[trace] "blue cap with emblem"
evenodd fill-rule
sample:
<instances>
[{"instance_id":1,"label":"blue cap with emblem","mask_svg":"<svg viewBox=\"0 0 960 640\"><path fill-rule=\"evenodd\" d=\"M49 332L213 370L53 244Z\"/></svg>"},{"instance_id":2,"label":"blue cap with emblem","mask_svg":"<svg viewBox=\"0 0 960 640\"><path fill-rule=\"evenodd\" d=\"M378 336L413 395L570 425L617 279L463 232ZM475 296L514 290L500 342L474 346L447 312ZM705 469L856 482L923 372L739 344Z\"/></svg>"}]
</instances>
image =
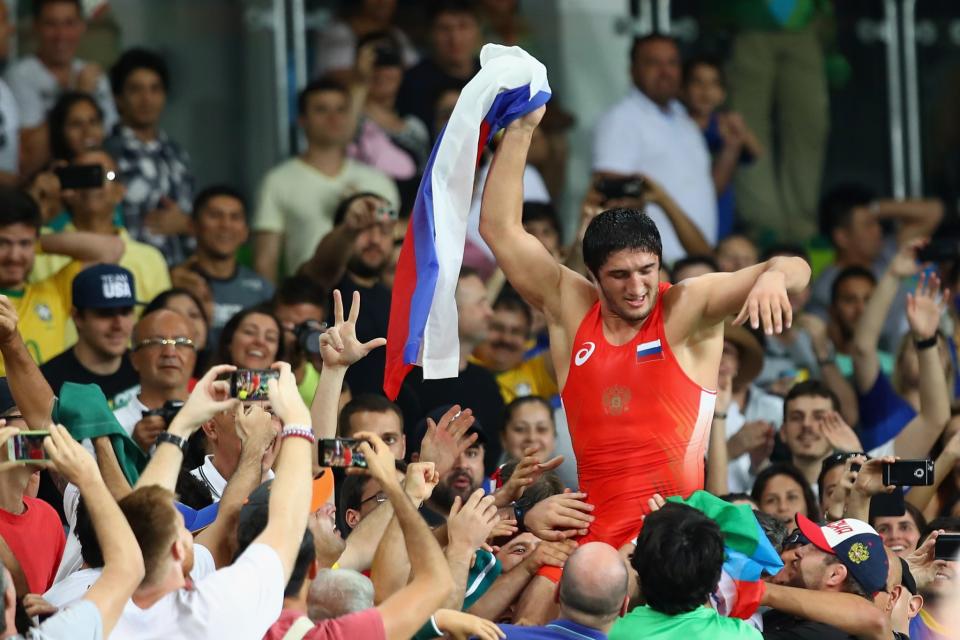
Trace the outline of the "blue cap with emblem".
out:
<instances>
[{"instance_id":1,"label":"blue cap with emblem","mask_svg":"<svg viewBox=\"0 0 960 640\"><path fill-rule=\"evenodd\" d=\"M868 523L852 518L844 519L820 526L799 512L795 518L799 529L812 544L823 552L833 555L845 566L857 583L871 596L886 589L889 567L881 536Z\"/></svg>"},{"instance_id":2,"label":"blue cap with emblem","mask_svg":"<svg viewBox=\"0 0 960 640\"><path fill-rule=\"evenodd\" d=\"M137 302L134 294L135 290L134 278L131 272L124 268L113 264L97 264L86 269L77 274L72 283L73 306L79 309L101 309L131 307L141 303Z\"/></svg>"}]
</instances>

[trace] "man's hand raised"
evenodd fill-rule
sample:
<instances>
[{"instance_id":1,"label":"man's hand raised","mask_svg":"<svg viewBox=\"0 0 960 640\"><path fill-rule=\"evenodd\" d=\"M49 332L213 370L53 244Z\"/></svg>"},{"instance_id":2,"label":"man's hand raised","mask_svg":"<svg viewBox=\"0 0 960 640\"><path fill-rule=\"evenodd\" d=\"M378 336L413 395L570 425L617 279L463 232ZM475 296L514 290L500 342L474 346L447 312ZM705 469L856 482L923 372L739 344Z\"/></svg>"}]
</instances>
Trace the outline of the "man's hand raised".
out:
<instances>
[{"instance_id":1,"label":"man's hand raised","mask_svg":"<svg viewBox=\"0 0 960 640\"><path fill-rule=\"evenodd\" d=\"M546 106L542 106L537 109L521 117L516 119L507 126L507 132L516 131L531 132L536 129L545 114Z\"/></svg>"},{"instance_id":2,"label":"man's hand raised","mask_svg":"<svg viewBox=\"0 0 960 640\"><path fill-rule=\"evenodd\" d=\"M358 291L354 291L349 318L344 320L343 304L339 290L334 290L334 314L335 324L326 331L320 338L321 355L325 367L335 367L346 368L363 358L371 351L386 344L386 338L376 338L365 343L359 342L356 335L356 323L359 316L360 302L360 295Z\"/></svg>"},{"instance_id":3,"label":"man's hand raised","mask_svg":"<svg viewBox=\"0 0 960 640\"><path fill-rule=\"evenodd\" d=\"M4 344L19 338L18 327L18 315L8 297L4 295L0 295L0 344Z\"/></svg>"},{"instance_id":4,"label":"man's hand raised","mask_svg":"<svg viewBox=\"0 0 960 640\"><path fill-rule=\"evenodd\" d=\"M537 455L540 450L539 446L532 446L524 450L524 456L516 466L513 473L504 485L495 494L496 502L500 507L505 506L520 498L523 494L525 489L537 481L543 474L560 466L564 460L562 455L541 463Z\"/></svg>"},{"instance_id":5,"label":"man's hand raised","mask_svg":"<svg viewBox=\"0 0 960 640\"><path fill-rule=\"evenodd\" d=\"M359 475L368 475L379 482L384 491L389 486L399 485L396 472L395 458L389 448L376 433L360 431L354 434L355 439L364 441L358 445L358 449L364 456L366 463L366 468L360 467L351 467L346 469L346 474Z\"/></svg>"},{"instance_id":6,"label":"man's hand raised","mask_svg":"<svg viewBox=\"0 0 960 640\"><path fill-rule=\"evenodd\" d=\"M217 413L235 410L240 401L230 397L229 382L216 379L225 374L235 371L236 367L229 365L219 365L213 367L199 380L185 403L173 420L168 430L172 433L185 437L189 437L204 423L214 417Z\"/></svg>"},{"instance_id":7,"label":"man's hand raised","mask_svg":"<svg viewBox=\"0 0 960 640\"><path fill-rule=\"evenodd\" d=\"M483 489L478 489L463 503L459 496L455 497L454 502L450 510L447 522L448 535L450 546L467 550L471 553L482 546L499 520L493 496L484 496Z\"/></svg>"},{"instance_id":8,"label":"man's hand raised","mask_svg":"<svg viewBox=\"0 0 960 640\"><path fill-rule=\"evenodd\" d=\"M419 504L421 504L430 498L435 488L439 482L440 476L432 462L413 462L407 466L404 489L408 496Z\"/></svg>"},{"instance_id":9,"label":"man's hand raised","mask_svg":"<svg viewBox=\"0 0 960 640\"><path fill-rule=\"evenodd\" d=\"M453 405L441 418L439 424L435 423L430 417L426 419L427 429L421 445L420 454L420 460L433 462L438 473L442 476L452 469L458 457L471 446L475 443L478 437L476 433L470 435L468 431L475 421L470 409L461 410L459 405Z\"/></svg>"},{"instance_id":10,"label":"man's hand raised","mask_svg":"<svg viewBox=\"0 0 960 640\"><path fill-rule=\"evenodd\" d=\"M789 328L792 324L793 312L786 286L786 279L783 273L775 271L767 271L759 276L749 293L740 312L734 321L734 325L743 325L748 323L754 329L762 328L766 335L781 334L785 328Z\"/></svg>"}]
</instances>

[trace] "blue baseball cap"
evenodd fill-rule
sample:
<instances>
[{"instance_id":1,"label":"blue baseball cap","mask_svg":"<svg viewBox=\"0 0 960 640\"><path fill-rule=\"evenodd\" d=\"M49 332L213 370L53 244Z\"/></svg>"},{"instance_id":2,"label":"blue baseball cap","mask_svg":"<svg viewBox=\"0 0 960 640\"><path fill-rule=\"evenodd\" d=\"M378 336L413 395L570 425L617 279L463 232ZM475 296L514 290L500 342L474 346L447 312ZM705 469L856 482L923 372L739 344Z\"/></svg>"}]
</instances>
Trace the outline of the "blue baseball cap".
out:
<instances>
[{"instance_id":1,"label":"blue baseball cap","mask_svg":"<svg viewBox=\"0 0 960 640\"><path fill-rule=\"evenodd\" d=\"M79 309L100 309L132 307L138 304L135 297L135 282L132 273L125 268L112 264L97 264L82 271L75 276L72 283L73 306Z\"/></svg>"},{"instance_id":2,"label":"blue baseball cap","mask_svg":"<svg viewBox=\"0 0 960 640\"><path fill-rule=\"evenodd\" d=\"M835 556L848 570L852 576L870 596L886 589L889 567L888 560L881 537L868 523L852 518L843 519L820 526L799 512L796 516L797 526L810 543L822 551Z\"/></svg>"},{"instance_id":3,"label":"blue baseball cap","mask_svg":"<svg viewBox=\"0 0 960 640\"><path fill-rule=\"evenodd\" d=\"M176 500L175 506L184 518L185 527L192 533L199 531L207 527L214 522L217 516L219 507L219 502L215 502L208 506L198 510L193 508Z\"/></svg>"}]
</instances>

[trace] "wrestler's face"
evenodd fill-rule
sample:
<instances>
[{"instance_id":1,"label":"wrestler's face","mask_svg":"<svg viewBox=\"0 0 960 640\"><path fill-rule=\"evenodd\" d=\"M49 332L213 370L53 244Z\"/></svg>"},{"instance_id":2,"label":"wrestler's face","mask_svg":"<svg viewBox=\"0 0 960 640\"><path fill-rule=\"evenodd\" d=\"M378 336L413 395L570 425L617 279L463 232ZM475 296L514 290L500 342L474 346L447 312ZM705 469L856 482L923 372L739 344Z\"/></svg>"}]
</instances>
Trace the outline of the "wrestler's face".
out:
<instances>
[{"instance_id":1,"label":"wrestler's face","mask_svg":"<svg viewBox=\"0 0 960 640\"><path fill-rule=\"evenodd\" d=\"M649 315L656 301L660 276L660 261L657 255L637 249L624 249L611 254L596 274L603 311L606 315L613 315L629 322L641 321Z\"/></svg>"}]
</instances>

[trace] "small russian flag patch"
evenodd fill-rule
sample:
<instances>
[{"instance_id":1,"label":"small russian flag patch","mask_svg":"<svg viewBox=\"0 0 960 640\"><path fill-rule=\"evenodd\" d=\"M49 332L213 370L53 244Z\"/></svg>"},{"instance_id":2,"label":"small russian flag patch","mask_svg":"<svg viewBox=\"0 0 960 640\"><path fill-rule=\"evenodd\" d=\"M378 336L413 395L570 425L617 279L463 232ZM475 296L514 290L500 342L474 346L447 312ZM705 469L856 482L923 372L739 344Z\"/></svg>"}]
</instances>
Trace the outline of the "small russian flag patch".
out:
<instances>
[{"instance_id":1,"label":"small russian flag patch","mask_svg":"<svg viewBox=\"0 0 960 640\"><path fill-rule=\"evenodd\" d=\"M642 363L659 360L663 360L663 353L660 339L652 341L643 343L637 345L636 352L637 362Z\"/></svg>"}]
</instances>

